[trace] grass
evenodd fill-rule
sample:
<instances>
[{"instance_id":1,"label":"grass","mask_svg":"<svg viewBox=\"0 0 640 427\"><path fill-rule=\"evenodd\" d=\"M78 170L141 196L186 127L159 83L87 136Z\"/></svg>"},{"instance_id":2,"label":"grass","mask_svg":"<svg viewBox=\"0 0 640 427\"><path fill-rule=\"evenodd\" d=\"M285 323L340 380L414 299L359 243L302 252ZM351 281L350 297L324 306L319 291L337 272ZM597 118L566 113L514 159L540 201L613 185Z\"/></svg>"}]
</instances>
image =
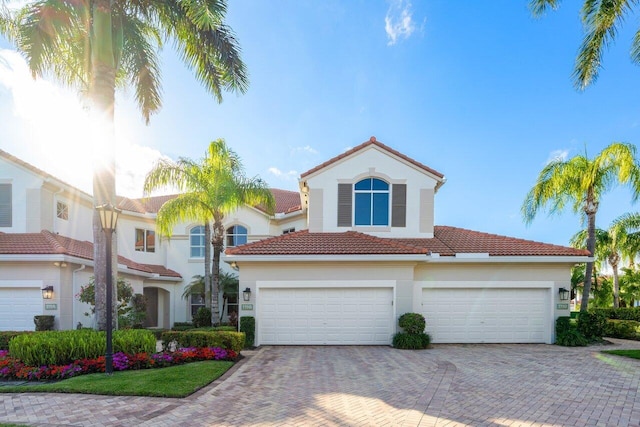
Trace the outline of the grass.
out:
<instances>
[{"instance_id":1,"label":"grass","mask_svg":"<svg viewBox=\"0 0 640 427\"><path fill-rule=\"evenodd\" d=\"M14 386L0 386L0 393L10 392L49 392L112 395L120 395L166 397L186 397L220 377L232 366L234 362L224 361L202 361L159 369L150 369L115 372L111 377L101 373L84 375L53 383L45 383Z\"/></svg>"},{"instance_id":2,"label":"grass","mask_svg":"<svg viewBox=\"0 0 640 427\"><path fill-rule=\"evenodd\" d=\"M602 352L604 353L616 355L617 355L630 358L639 359L640 359L640 350L606 350Z\"/></svg>"}]
</instances>

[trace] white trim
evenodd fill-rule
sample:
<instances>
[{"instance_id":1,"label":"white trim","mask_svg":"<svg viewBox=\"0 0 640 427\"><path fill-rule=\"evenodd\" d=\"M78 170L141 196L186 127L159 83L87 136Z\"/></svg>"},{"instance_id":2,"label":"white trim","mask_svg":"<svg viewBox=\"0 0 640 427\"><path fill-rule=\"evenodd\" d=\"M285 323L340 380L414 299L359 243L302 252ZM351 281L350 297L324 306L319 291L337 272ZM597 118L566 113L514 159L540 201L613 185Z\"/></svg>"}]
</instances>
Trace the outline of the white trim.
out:
<instances>
[{"instance_id":1,"label":"white trim","mask_svg":"<svg viewBox=\"0 0 640 427\"><path fill-rule=\"evenodd\" d=\"M392 254L372 255L229 255L223 254L222 261L229 263L234 261L251 262L324 262L328 261L333 262L373 261L409 261L413 262L420 261L426 262L428 257L424 254L407 254L396 255Z\"/></svg>"},{"instance_id":2,"label":"white trim","mask_svg":"<svg viewBox=\"0 0 640 427\"><path fill-rule=\"evenodd\" d=\"M490 256L487 258L477 257L479 258L467 258L465 257L459 258L437 254L436 256L428 256L428 262L441 263L454 263L458 262L467 263L471 262L484 263L576 263L574 264L593 261L593 258L586 256Z\"/></svg>"},{"instance_id":3,"label":"white trim","mask_svg":"<svg viewBox=\"0 0 640 427\"><path fill-rule=\"evenodd\" d=\"M555 282L550 280L544 281L495 280L483 281L477 281L473 280L469 281L464 281L454 280L452 281L441 280L437 281L416 281L420 288L432 289L439 288L516 288L553 288Z\"/></svg>"},{"instance_id":4,"label":"white trim","mask_svg":"<svg viewBox=\"0 0 640 427\"><path fill-rule=\"evenodd\" d=\"M256 289L263 288L302 288L306 289L311 288L395 288L396 286L396 280L293 280L291 281L256 281Z\"/></svg>"}]
</instances>

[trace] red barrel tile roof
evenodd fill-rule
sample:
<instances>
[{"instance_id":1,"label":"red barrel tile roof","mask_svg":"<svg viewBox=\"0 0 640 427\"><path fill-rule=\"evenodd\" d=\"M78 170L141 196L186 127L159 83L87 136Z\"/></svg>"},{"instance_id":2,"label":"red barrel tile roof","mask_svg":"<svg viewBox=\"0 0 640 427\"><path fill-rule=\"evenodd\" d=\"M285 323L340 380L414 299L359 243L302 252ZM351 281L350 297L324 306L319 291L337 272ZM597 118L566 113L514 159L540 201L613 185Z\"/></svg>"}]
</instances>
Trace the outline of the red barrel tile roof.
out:
<instances>
[{"instance_id":1,"label":"red barrel tile roof","mask_svg":"<svg viewBox=\"0 0 640 427\"><path fill-rule=\"evenodd\" d=\"M380 238L357 232L351 231L340 233L311 233L305 230L263 240L225 250L227 255L362 255L385 254L424 254L437 253L443 256L453 256L457 253L487 253L491 256L588 256L588 251L556 245L445 226L435 226L434 238Z\"/></svg>"},{"instance_id":2,"label":"red barrel tile roof","mask_svg":"<svg viewBox=\"0 0 640 427\"><path fill-rule=\"evenodd\" d=\"M93 243L86 241L81 241L62 236L44 230L39 233L4 233L0 232L0 255L22 255L26 254L35 255L60 254L89 260L93 260ZM158 274L165 277L181 278L180 274L161 265L147 264L138 263L122 256L118 256L118 263L126 266L131 269L152 274Z\"/></svg>"}]
</instances>

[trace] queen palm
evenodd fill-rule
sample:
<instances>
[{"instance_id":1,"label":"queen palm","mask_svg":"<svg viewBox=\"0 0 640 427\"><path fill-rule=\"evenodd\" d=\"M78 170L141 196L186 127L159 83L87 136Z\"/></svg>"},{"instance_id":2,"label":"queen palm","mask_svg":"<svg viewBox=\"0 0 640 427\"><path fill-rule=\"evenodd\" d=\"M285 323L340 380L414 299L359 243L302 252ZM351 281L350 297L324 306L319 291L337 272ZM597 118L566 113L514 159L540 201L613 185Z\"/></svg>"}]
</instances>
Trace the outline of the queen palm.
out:
<instances>
[{"instance_id":1,"label":"queen palm","mask_svg":"<svg viewBox=\"0 0 640 427\"><path fill-rule=\"evenodd\" d=\"M521 209L525 223L530 224L538 213L548 205L552 214L561 212L567 205L571 205L573 212L583 214L587 225L586 248L593 257L596 239L596 215L602 195L618 184L630 186L634 201L640 196L640 167L636 158L636 149L634 145L622 143L612 143L591 160L585 155L577 155L567 160L555 159L545 166L539 174L536 183L527 194ZM593 261L589 261L586 267L581 307L581 311L587 311L593 271Z\"/></svg>"},{"instance_id":2,"label":"queen palm","mask_svg":"<svg viewBox=\"0 0 640 427\"><path fill-rule=\"evenodd\" d=\"M612 43L616 36L619 28L626 18L632 16L638 12L638 2L630 0L613 0L601 1L585 0L581 9L581 17L585 30L585 34L579 50L572 76L576 87L583 89L596 80L602 64L603 51ZM529 5L534 16L538 17L542 15L549 9L557 9L562 0L530 0ZM632 62L640 66L640 30L638 30L633 39L630 53Z\"/></svg>"},{"instance_id":3,"label":"queen palm","mask_svg":"<svg viewBox=\"0 0 640 427\"><path fill-rule=\"evenodd\" d=\"M240 159L234 151L230 149L221 138L210 143L205 156L198 162L182 157L175 163L161 159L145 177L144 192L147 196L154 191L169 186L177 188L180 192L178 196L164 203L158 212L156 224L161 235L172 236L174 226L178 223L187 220L197 221L206 225L211 224L211 237L204 237L211 242L213 253L213 261L210 272L209 265L209 258L205 253L205 277L211 274L212 289L210 298L212 310L212 323L216 324L219 317L218 297L220 278L220 256L224 248L224 229L223 220L226 215L245 205L261 206L268 212L272 212L275 203L271 192L264 181L256 177L250 178L246 177ZM205 281L205 292L208 285Z\"/></svg>"},{"instance_id":4,"label":"queen palm","mask_svg":"<svg viewBox=\"0 0 640 427\"><path fill-rule=\"evenodd\" d=\"M147 0L41 0L29 2L19 10L0 9L0 33L15 43L18 50L23 54L34 77L52 75L64 84L77 88L87 102L92 116L92 133L86 139L94 143L99 152L93 178L94 205L116 204L115 189L114 131L113 127L115 88L129 85L134 88L135 99L146 122L161 106L159 51L165 42L170 40L185 63L217 101L221 102L223 90L244 92L248 84L245 66L240 57L239 47L231 29L225 24L226 0L165 1ZM95 274L97 286L96 311L98 328L103 330L106 324L105 298L106 270L106 240L101 230L98 216L95 212L93 224ZM114 239L113 271L117 271Z\"/></svg>"},{"instance_id":5,"label":"queen palm","mask_svg":"<svg viewBox=\"0 0 640 427\"><path fill-rule=\"evenodd\" d=\"M636 213L631 214L626 214L616 219L607 230L596 229L595 234L595 251L594 256L599 270L603 270L603 264L606 263L611 267L613 278L613 301L616 308L620 306L620 289L619 270L620 264L625 258L629 259L633 259L638 250L640 223L640 215ZM570 244L575 247L582 248L586 247L587 233L585 230L581 230L572 237Z\"/></svg>"}]
</instances>

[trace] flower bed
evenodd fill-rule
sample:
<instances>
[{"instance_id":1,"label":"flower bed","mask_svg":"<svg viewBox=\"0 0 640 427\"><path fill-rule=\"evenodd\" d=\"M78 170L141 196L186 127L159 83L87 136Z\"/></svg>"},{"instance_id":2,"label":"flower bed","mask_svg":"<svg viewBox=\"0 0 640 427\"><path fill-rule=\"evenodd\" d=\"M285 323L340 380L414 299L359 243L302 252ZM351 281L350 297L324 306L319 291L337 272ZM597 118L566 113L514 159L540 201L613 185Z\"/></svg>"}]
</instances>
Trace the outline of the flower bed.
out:
<instances>
[{"instance_id":1,"label":"flower bed","mask_svg":"<svg viewBox=\"0 0 640 427\"><path fill-rule=\"evenodd\" d=\"M234 361L239 355L234 351L217 347L201 348L192 348L181 348L173 352L164 352L151 354L147 353L141 353L130 355L120 352L113 354L113 365L114 371L132 370L165 367L198 361L213 360L227 360ZM12 358L6 350L0 350L0 380L27 380L31 381L46 380L56 380L65 379L84 374L101 372L105 372L105 356L94 359L87 359L77 360L70 364L64 365L38 366L40 367L27 366L18 359Z\"/></svg>"}]
</instances>

